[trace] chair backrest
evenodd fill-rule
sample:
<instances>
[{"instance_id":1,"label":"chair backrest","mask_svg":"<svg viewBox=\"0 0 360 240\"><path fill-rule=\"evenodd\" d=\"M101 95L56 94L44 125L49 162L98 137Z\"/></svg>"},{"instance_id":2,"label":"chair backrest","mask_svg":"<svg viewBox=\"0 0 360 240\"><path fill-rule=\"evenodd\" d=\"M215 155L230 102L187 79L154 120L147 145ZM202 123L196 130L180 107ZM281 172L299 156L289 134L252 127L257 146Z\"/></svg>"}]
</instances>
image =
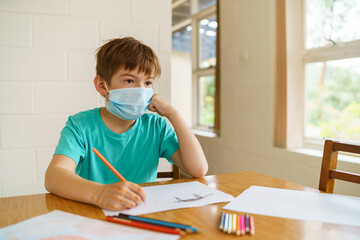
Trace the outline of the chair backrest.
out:
<instances>
[{"instance_id":1,"label":"chair backrest","mask_svg":"<svg viewBox=\"0 0 360 240\"><path fill-rule=\"evenodd\" d=\"M326 140L324 146L324 150L323 154L321 170L319 186L319 190L323 191L327 193L333 193L334 185L334 180L337 179L351 182L360 184L360 174L353 173L337 170L336 169L337 165L338 151L351 153L360 154L360 146L358 145L347 144L335 141L330 140Z\"/></svg>"},{"instance_id":2,"label":"chair backrest","mask_svg":"<svg viewBox=\"0 0 360 240\"><path fill-rule=\"evenodd\" d=\"M157 174L157 178L167 178L180 179L180 169L174 164L172 164L172 171L166 172L158 172Z\"/></svg>"}]
</instances>

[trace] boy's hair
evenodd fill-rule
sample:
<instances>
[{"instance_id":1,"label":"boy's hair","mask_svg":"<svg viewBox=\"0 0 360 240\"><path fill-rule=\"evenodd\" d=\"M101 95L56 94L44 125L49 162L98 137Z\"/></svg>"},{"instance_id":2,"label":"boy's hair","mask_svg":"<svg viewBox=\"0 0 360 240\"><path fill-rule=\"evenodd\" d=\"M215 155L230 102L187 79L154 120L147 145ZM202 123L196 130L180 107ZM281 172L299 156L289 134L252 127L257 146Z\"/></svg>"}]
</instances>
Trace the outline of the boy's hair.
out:
<instances>
[{"instance_id":1,"label":"boy's hair","mask_svg":"<svg viewBox=\"0 0 360 240\"><path fill-rule=\"evenodd\" d=\"M123 38L119 38L113 39L108 42L99 48L97 50L96 59L97 57L96 74L102 78L110 85L111 77L117 72L119 68L123 68L130 71L135 69L139 66L139 72L143 72L147 75L153 75L152 77L156 78L161 75L161 70L158 58L150 47L131 37L125 37Z\"/></svg>"}]
</instances>

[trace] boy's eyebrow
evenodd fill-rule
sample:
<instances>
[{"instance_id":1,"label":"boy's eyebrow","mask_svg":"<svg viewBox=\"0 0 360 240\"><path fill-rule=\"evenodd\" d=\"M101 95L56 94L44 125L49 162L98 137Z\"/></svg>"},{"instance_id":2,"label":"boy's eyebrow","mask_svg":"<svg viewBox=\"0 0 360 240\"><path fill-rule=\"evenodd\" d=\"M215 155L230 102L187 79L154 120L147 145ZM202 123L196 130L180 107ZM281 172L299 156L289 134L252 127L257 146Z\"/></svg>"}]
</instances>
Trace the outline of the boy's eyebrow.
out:
<instances>
[{"instance_id":1,"label":"boy's eyebrow","mask_svg":"<svg viewBox=\"0 0 360 240\"><path fill-rule=\"evenodd\" d=\"M120 77L127 76L133 77L136 78L138 77L132 74L126 73L123 74L121 74ZM150 79L154 80L154 77L150 76L148 77L146 77L146 79Z\"/></svg>"}]
</instances>

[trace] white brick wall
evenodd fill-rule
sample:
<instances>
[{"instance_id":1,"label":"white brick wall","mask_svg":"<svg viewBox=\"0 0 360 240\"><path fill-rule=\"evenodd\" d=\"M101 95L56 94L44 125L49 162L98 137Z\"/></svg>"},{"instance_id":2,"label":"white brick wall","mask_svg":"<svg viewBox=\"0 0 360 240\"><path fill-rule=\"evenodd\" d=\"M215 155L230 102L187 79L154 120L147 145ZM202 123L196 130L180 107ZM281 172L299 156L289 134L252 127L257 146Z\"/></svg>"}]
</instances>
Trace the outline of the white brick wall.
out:
<instances>
[{"instance_id":1,"label":"white brick wall","mask_svg":"<svg viewBox=\"0 0 360 240\"><path fill-rule=\"evenodd\" d=\"M57 48L96 48L98 45L98 20L93 18L83 17L57 16L40 15L38 16L33 16L33 43L35 47L44 48L52 47Z\"/></svg>"},{"instance_id":2,"label":"white brick wall","mask_svg":"<svg viewBox=\"0 0 360 240\"><path fill-rule=\"evenodd\" d=\"M94 88L93 81L95 74L95 53L97 48L110 38L132 36L151 46L159 56L162 63L163 72L155 90L170 101L170 72L169 67L171 48L171 1L164 0L1 0L0 4L0 197L39 193L44 192L44 174L51 159L61 131L69 115L74 113L103 105L103 101Z\"/></svg>"},{"instance_id":3,"label":"white brick wall","mask_svg":"<svg viewBox=\"0 0 360 240\"><path fill-rule=\"evenodd\" d=\"M66 72L65 65L66 67L65 61L66 51L64 50L45 49L35 48L20 48L8 47L4 46L0 47L0 80L44 80L48 81L53 80L65 80Z\"/></svg>"},{"instance_id":4,"label":"white brick wall","mask_svg":"<svg viewBox=\"0 0 360 240\"><path fill-rule=\"evenodd\" d=\"M30 15L18 14L4 13L0 13L0 45L17 46L31 46L31 17Z\"/></svg>"}]
</instances>

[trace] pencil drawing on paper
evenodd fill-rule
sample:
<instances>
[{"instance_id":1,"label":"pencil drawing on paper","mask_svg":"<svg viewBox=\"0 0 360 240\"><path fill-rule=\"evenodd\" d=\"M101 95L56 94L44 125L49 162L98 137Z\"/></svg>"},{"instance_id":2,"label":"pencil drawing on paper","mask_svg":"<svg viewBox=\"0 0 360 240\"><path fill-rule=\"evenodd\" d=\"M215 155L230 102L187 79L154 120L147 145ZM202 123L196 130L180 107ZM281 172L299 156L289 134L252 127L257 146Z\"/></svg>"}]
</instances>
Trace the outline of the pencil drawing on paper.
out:
<instances>
[{"instance_id":1,"label":"pencil drawing on paper","mask_svg":"<svg viewBox=\"0 0 360 240\"><path fill-rule=\"evenodd\" d=\"M212 195L212 193L202 196L198 195L200 194L194 194L192 195L196 198L182 199L180 197L176 197L174 198L178 201L175 201L175 203L188 202L197 201L203 199L208 196Z\"/></svg>"}]
</instances>

